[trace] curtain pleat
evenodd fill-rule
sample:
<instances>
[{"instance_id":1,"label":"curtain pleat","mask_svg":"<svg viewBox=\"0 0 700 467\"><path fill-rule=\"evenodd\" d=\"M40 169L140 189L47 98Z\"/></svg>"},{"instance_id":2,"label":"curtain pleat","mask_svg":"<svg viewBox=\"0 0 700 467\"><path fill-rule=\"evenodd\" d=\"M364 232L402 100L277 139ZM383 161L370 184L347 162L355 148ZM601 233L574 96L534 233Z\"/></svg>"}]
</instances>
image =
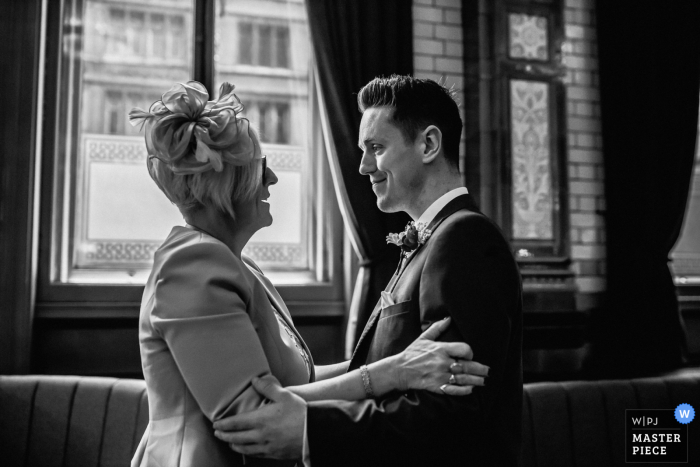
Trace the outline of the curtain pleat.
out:
<instances>
[{"instance_id":1,"label":"curtain pleat","mask_svg":"<svg viewBox=\"0 0 700 467\"><path fill-rule=\"evenodd\" d=\"M607 294L604 306L591 316L591 351L585 367L594 377L626 377L641 376L678 367L683 364L684 337L675 288L668 265L670 251L678 238L683 221L692 174L697 131L700 72L700 2L678 2L674 3L600 0L596 3L605 179L607 263Z\"/></svg>"},{"instance_id":2,"label":"curtain pleat","mask_svg":"<svg viewBox=\"0 0 700 467\"><path fill-rule=\"evenodd\" d=\"M357 145L361 115L358 110L356 100L359 89L376 76L413 73L412 3L404 0L384 0L380 2L369 0L307 0L307 6L312 40L317 66L317 76L326 122L329 127L327 141L327 152L342 213L357 254L360 258L359 287L355 288L348 324L347 337L347 348L353 347L384 287L390 280L398 261L398 252L387 247L385 238L388 233L401 231L410 218L403 213L387 214L379 211L369 178L360 174L359 169L362 154Z\"/></svg>"}]
</instances>

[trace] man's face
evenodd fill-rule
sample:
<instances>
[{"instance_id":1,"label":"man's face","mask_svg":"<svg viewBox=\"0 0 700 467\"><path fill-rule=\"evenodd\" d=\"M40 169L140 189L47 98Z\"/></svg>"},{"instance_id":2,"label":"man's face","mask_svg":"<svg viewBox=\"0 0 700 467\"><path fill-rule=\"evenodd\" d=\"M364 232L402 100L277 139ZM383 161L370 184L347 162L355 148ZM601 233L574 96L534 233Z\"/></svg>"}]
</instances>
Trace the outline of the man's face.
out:
<instances>
[{"instance_id":1,"label":"man's face","mask_svg":"<svg viewBox=\"0 0 700 467\"><path fill-rule=\"evenodd\" d=\"M417 205L416 200L420 197L424 176L419 143L407 141L400 129L391 120L393 107L372 107L365 110L362 117L360 128L358 145L364 151L359 171L364 175L369 175L373 190L377 197L377 206L384 212L392 212L405 211L412 214L411 207Z\"/></svg>"}]
</instances>

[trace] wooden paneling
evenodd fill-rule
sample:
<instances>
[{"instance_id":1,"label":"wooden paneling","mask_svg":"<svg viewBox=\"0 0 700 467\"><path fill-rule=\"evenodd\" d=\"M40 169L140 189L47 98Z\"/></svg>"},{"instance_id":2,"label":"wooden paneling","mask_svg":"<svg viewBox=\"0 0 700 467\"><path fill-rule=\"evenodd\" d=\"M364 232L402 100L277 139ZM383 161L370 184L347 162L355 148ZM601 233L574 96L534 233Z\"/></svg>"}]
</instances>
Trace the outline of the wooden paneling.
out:
<instances>
[{"instance_id":1,"label":"wooden paneling","mask_svg":"<svg viewBox=\"0 0 700 467\"><path fill-rule=\"evenodd\" d=\"M99 317L69 317L65 311L62 318L37 318L34 331L32 372L39 374L85 375L142 378L142 374L138 338L138 317L105 318L94 312ZM295 322L299 331L309 347L316 364L329 364L341 361L343 337L342 328L343 316L316 316L295 317Z\"/></svg>"}]
</instances>

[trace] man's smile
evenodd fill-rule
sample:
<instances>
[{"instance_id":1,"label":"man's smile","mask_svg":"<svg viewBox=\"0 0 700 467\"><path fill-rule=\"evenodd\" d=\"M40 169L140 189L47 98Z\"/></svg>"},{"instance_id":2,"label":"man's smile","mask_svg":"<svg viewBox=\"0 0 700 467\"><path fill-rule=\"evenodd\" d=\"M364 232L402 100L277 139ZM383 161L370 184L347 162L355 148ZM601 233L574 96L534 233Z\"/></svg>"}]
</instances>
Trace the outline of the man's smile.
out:
<instances>
[{"instance_id":1,"label":"man's smile","mask_svg":"<svg viewBox=\"0 0 700 467\"><path fill-rule=\"evenodd\" d=\"M377 185L387 180L386 179L385 177L384 179L378 180L372 180L371 182L373 186L376 185Z\"/></svg>"}]
</instances>

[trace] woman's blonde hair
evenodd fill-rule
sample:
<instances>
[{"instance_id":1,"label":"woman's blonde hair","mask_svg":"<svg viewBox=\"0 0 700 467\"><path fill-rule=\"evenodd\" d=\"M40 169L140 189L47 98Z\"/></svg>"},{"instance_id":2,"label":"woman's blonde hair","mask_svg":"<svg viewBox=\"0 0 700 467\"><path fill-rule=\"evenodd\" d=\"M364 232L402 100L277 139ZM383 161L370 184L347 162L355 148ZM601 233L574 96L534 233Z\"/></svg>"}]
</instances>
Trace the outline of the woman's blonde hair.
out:
<instances>
[{"instance_id":1,"label":"woman's blonde hair","mask_svg":"<svg viewBox=\"0 0 700 467\"><path fill-rule=\"evenodd\" d=\"M188 174L175 174L168 165L156 157L148 157L148 170L151 177L159 188L174 205L185 215L204 206L213 206L235 219L235 211L232 205L238 201L250 201L257 192L262 179L262 165L257 158L253 158L247 165L237 165L225 164L221 172L210 170L203 172ZM251 126L251 132L254 136L257 149L259 146L257 134Z\"/></svg>"},{"instance_id":2,"label":"woman's blonde hair","mask_svg":"<svg viewBox=\"0 0 700 467\"><path fill-rule=\"evenodd\" d=\"M218 100L209 100L208 90L196 80L174 85L145 111L139 108L133 108L129 114L131 124L145 129L145 140L148 153L147 163L149 174L168 199L178 207L184 215L203 206L211 206L235 218L234 201L248 201L257 191L262 180L258 160L261 153L258 135L246 118L240 116L244 110L244 106L233 92L235 87L229 83L222 83Z\"/></svg>"}]
</instances>

